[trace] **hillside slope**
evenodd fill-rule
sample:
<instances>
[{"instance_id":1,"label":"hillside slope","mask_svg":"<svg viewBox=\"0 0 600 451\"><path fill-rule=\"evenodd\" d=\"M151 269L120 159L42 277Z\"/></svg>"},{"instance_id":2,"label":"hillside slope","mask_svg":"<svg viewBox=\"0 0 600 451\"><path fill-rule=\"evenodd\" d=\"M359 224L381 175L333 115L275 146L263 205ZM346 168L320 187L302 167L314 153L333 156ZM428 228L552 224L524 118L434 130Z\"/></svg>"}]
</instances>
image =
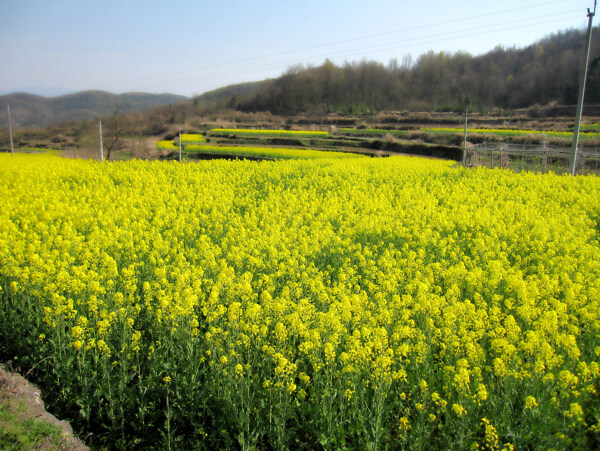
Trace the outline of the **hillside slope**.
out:
<instances>
[{"instance_id":1,"label":"hillside slope","mask_svg":"<svg viewBox=\"0 0 600 451\"><path fill-rule=\"evenodd\" d=\"M208 103L213 102L231 101L232 98L235 103L236 98L253 95L267 84L271 80L261 80L263 81L250 82L228 85L224 87L209 91L197 96L194 100L198 102Z\"/></svg>"},{"instance_id":2,"label":"hillside slope","mask_svg":"<svg viewBox=\"0 0 600 451\"><path fill-rule=\"evenodd\" d=\"M42 126L64 121L93 119L100 116L112 114L116 112L120 114L138 110L143 110L157 106L172 104L187 100L187 97L171 94L126 93L122 94L115 94L103 91L86 91L51 98L25 93L18 93L0 96L0 126L7 126L7 105L10 105L12 122L15 127L23 127Z\"/></svg>"},{"instance_id":3,"label":"hillside slope","mask_svg":"<svg viewBox=\"0 0 600 451\"><path fill-rule=\"evenodd\" d=\"M254 94L232 102L234 107L246 112L269 111L274 114L294 115L301 113L320 114L339 111L353 114L389 110L436 111L461 111L467 102L479 110L498 108L516 109L545 104L576 105L587 40L585 30L572 29L553 34L524 48L504 48L499 46L487 53L475 56L464 52L428 52L419 56L413 64L409 59L400 64L397 59L392 59L387 66L377 61L364 60L337 65L327 59L321 66L292 67L282 76L265 85ZM600 33L595 29L591 50L586 92L586 104L600 103Z\"/></svg>"}]
</instances>

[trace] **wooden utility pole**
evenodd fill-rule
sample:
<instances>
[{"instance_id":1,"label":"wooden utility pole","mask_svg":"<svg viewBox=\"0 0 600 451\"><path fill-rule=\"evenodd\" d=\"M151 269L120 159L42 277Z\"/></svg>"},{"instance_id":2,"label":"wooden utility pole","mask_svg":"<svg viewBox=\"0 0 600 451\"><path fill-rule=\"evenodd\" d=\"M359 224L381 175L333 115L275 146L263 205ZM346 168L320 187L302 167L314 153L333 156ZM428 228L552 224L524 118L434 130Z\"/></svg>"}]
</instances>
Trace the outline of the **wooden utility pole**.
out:
<instances>
[{"instance_id":1,"label":"wooden utility pole","mask_svg":"<svg viewBox=\"0 0 600 451\"><path fill-rule=\"evenodd\" d=\"M584 66L580 86L574 131L573 136L572 150L570 158L570 166L569 168L571 175L575 176L577 159L577 152L581 120L587 74L588 69L592 30L592 22L595 15L597 0L594 0L594 11L587 10L588 23L587 40L587 46Z\"/></svg>"},{"instance_id":2,"label":"wooden utility pole","mask_svg":"<svg viewBox=\"0 0 600 451\"><path fill-rule=\"evenodd\" d=\"M9 128L9 132L11 148L11 156L15 157L14 156L14 148L13 143L12 128L10 112L10 108L8 104L7 106L8 118Z\"/></svg>"},{"instance_id":3,"label":"wooden utility pole","mask_svg":"<svg viewBox=\"0 0 600 451\"><path fill-rule=\"evenodd\" d=\"M102 132L102 124L100 120L99 125L99 129L100 147L100 155L101 161L102 163L104 159L103 155L103 151Z\"/></svg>"}]
</instances>

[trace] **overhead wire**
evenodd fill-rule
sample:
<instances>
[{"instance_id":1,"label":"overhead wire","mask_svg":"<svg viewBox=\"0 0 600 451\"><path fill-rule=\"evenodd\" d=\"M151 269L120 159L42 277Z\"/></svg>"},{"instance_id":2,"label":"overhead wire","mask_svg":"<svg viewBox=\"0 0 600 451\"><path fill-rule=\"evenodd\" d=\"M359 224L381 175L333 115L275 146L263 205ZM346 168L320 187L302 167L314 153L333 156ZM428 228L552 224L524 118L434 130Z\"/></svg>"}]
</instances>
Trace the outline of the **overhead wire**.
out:
<instances>
[{"instance_id":1,"label":"overhead wire","mask_svg":"<svg viewBox=\"0 0 600 451\"><path fill-rule=\"evenodd\" d=\"M322 62L323 58L336 59L364 55L364 51L369 50L370 54L418 45L422 45L487 34L524 28L536 25L543 25L560 22L565 20L576 19L580 15L564 17L565 12L532 18L475 27L465 30L441 33L397 41L384 45L380 44L312 56L308 60L304 60L300 64L307 65ZM282 61L240 69L235 69L197 76L188 77L169 82L173 85L184 84L195 81L206 81L234 75L255 73L270 69L284 69L294 64L298 64L298 59ZM502 28L489 29L493 27L497 27L557 16L563 15L560 19L530 23ZM486 30L472 33L483 28Z\"/></svg>"},{"instance_id":2,"label":"overhead wire","mask_svg":"<svg viewBox=\"0 0 600 451\"><path fill-rule=\"evenodd\" d=\"M290 50L252 57L193 68L168 72L151 76L128 80L131 82L154 80L164 77L170 78L176 75L204 71L225 66L231 66L274 57L327 47L391 35L401 33L425 29L433 27L478 19L490 16L494 16L534 8L538 8L554 4L563 3L567 2L564 0L555 0L553 1L533 4L520 7L497 11L440 22L406 28L374 34L362 36L341 40ZM570 10L566 13L574 12L574 10Z\"/></svg>"}]
</instances>

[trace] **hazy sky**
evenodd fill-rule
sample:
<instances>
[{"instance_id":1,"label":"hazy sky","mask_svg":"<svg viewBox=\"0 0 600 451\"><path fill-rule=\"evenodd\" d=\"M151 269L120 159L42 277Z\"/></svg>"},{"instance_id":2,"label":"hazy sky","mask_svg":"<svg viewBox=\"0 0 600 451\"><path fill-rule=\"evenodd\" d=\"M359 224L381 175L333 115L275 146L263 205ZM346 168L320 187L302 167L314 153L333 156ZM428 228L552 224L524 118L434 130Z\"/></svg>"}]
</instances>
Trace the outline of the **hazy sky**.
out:
<instances>
[{"instance_id":1,"label":"hazy sky","mask_svg":"<svg viewBox=\"0 0 600 451\"><path fill-rule=\"evenodd\" d=\"M394 57L400 61L410 53L414 61L427 50L483 54L498 45L524 47L554 32L587 26L586 8L593 8L593 0L509 0L490 2L467 0L450 1L374 0L229 1L77 0L0 0L0 62L0 94L23 91L47 95L56 95L88 89L101 89L117 93L133 91L176 93L191 96L233 83L259 80L278 76L290 66L298 63L320 65L327 58L341 65L344 61L377 60L386 64Z\"/></svg>"}]
</instances>

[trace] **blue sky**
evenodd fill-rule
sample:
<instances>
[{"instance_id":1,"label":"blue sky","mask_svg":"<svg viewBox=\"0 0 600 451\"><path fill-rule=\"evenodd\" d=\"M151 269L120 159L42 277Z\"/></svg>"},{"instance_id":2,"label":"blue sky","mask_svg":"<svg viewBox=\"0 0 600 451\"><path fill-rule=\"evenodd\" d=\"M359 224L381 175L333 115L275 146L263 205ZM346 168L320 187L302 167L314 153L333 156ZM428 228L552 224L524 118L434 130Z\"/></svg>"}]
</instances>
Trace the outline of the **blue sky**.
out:
<instances>
[{"instance_id":1,"label":"blue sky","mask_svg":"<svg viewBox=\"0 0 600 451\"><path fill-rule=\"evenodd\" d=\"M175 93L190 96L234 83L277 77L293 64L319 65L327 58L341 65L344 61L377 60L387 64L392 57L400 61L409 53L414 61L428 50L453 52L462 51L475 55L485 53L498 45L524 47L552 33L570 28L586 28L586 8L593 8L593 0L526 1L506 0L500 2L458 1L344 1L308 0L287 2L266 0L217 2L196 1L108 0L0 0L0 16L4 19L0 31L0 94L23 91L47 95L56 95L88 89L100 89L117 93L134 91Z\"/></svg>"}]
</instances>

